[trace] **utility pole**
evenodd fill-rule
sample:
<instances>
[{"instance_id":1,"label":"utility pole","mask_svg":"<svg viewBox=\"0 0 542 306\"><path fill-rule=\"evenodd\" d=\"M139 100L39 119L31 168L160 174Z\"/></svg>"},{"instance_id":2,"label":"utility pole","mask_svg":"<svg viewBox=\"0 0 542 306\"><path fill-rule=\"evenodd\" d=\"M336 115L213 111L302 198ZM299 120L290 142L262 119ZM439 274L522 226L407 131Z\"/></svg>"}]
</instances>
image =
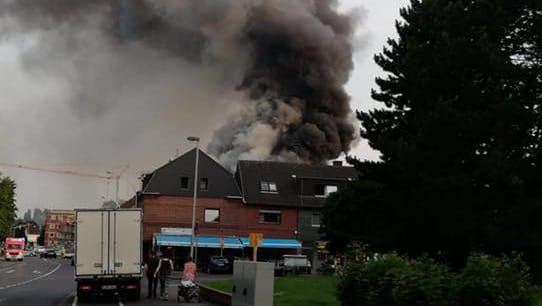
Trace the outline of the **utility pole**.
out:
<instances>
[{"instance_id":1,"label":"utility pole","mask_svg":"<svg viewBox=\"0 0 542 306\"><path fill-rule=\"evenodd\" d=\"M200 138L191 136L187 138L187 140L196 143L195 150L196 148L195 161L194 186L193 194L192 217L191 232L190 251L190 255L195 261L194 256L195 233L196 207L197 194L198 184L198 173L199 151L199 142Z\"/></svg>"}]
</instances>

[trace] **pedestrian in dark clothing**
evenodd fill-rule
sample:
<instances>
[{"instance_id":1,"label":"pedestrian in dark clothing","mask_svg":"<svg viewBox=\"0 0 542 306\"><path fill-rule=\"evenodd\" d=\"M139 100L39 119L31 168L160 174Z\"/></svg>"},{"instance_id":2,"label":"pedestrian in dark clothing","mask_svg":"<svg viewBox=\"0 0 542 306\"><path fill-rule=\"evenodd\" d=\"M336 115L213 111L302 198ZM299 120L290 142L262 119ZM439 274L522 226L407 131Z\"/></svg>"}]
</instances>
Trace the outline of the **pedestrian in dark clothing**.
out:
<instances>
[{"instance_id":1,"label":"pedestrian in dark clothing","mask_svg":"<svg viewBox=\"0 0 542 306\"><path fill-rule=\"evenodd\" d=\"M149 253L149 257L144 267L148 281L148 294L147 298L156 297L157 295L157 286L158 280L155 276L155 273L157 269L159 262L158 257L157 259L156 254L153 250Z\"/></svg>"},{"instance_id":2,"label":"pedestrian in dark clothing","mask_svg":"<svg viewBox=\"0 0 542 306\"><path fill-rule=\"evenodd\" d=\"M167 287L168 279L173 269L173 264L172 260L168 258L165 254L161 254L157 269L155 273L155 277L159 276L158 277L160 282L160 299L167 301L168 299L168 292Z\"/></svg>"}]
</instances>

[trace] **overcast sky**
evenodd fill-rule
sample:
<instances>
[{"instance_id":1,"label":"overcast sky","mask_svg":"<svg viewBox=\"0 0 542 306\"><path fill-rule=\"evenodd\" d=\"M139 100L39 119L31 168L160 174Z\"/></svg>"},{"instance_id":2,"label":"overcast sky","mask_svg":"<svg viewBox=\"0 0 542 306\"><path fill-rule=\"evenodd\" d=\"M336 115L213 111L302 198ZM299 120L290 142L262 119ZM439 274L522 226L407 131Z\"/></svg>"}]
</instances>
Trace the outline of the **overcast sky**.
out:
<instances>
[{"instance_id":1,"label":"overcast sky","mask_svg":"<svg viewBox=\"0 0 542 306\"><path fill-rule=\"evenodd\" d=\"M347 87L348 92L352 98L352 108L358 110L365 110L375 107L375 103L370 99L370 89L374 87L374 78L382 73L373 60L373 55L381 51L388 37L395 37L394 21L399 17L399 9L407 5L409 0L340 0L340 9L345 11L354 9L358 9L362 16L358 27L357 48L354 58L355 68ZM114 182L107 184L102 180L79 178L68 179L64 176L17 169L0 167L0 171L14 178L18 185L18 191L17 204L19 208L19 215L23 214L27 208L58 208L97 207L102 199L113 197ZM141 151L141 147L134 147L133 152L126 152L127 159L136 160L137 154L146 156L139 159L144 160L146 170L150 170L163 164L170 157L175 155L177 148L181 153L190 148L190 143L170 143L165 137L159 144L168 153L160 152L153 156L152 151ZM139 186L136 177L143 170L132 165L122 179L120 184L121 198L128 199ZM378 153L370 149L362 139L353 149L350 153L361 159L378 160ZM5 71L11 67L10 61L16 61L16 57L5 48L0 48L0 67ZM17 152L10 152L10 148L1 148L0 153L0 162L6 161L13 162L28 162L28 160L18 160ZM9 122L10 111L16 110L19 104L15 103L11 105L0 105L0 120ZM51 157L46 160L41 160L40 148L36 148L35 152L23 156L28 159L28 156L46 166ZM124 160L108 160L105 155L104 164L125 164ZM27 95L38 99L43 96L38 87L37 92ZM41 80L45 87L67 85L48 83ZM11 88L7 87L0 84L0 90L4 91L15 90ZM115 144L115 141L131 141L115 139L103 145ZM165 131L173 132L177 127L172 126ZM157 132L156 138L161 138L160 132ZM87 192L72 192L83 189ZM0 47L2 47L2 38L0 34ZM188 127L186 133L193 133ZM54 116L45 120L55 120ZM53 162L65 162L60 159ZM30 108L27 113L32 116ZM99 153L100 147L95 148ZM32 134L40 131L31 131ZM75 148L66 148L67 151ZM105 136L108 131L103 131Z\"/></svg>"},{"instance_id":2,"label":"overcast sky","mask_svg":"<svg viewBox=\"0 0 542 306\"><path fill-rule=\"evenodd\" d=\"M353 72L349 83L347 89L352 98L352 108L358 110L367 110L378 106L370 97L371 88L375 88L375 77L383 74L382 70L374 63L373 56L381 51L386 42L389 37L396 37L395 22L399 17L399 12L400 8L407 6L409 2L408 0L340 0L341 4L341 9L346 9L359 8L363 10L362 22L359 26L358 34L363 43L361 44L362 48L358 49L354 56L355 68ZM361 159L377 160L379 156L378 152L371 149L365 140L361 140L359 144L352 150L351 154L356 156Z\"/></svg>"}]
</instances>

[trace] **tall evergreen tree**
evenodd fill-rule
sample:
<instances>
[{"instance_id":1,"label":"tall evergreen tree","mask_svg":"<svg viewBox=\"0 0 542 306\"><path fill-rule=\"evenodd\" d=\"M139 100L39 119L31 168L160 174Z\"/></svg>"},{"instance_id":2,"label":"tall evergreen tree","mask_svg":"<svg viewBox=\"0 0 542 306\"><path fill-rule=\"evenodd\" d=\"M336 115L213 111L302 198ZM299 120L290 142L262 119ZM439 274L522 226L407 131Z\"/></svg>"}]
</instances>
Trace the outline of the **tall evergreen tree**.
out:
<instances>
[{"instance_id":1,"label":"tall evergreen tree","mask_svg":"<svg viewBox=\"0 0 542 306\"><path fill-rule=\"evenodd\" d=\"M12 227L16 218L16 214L17 208L15 204L15 193L16 185L14 181L8 177L3 177L0 172L0 238L2 239L10 235Z\"/></svg>"},{"instance_id":2,"label":"tall evergreen tree","mask_svg":"<svg viewBox=\"0 0 542 306\"><path fill-rule=\"evenodd\" d=\"M460 263L468 252L477 250L495 253L514 250L525 252L531 263L542 269L535 259L536 254L542 254L542 228L538 219L542 212L542 73L542 2L532 0L423 0L412 0L411 5L401 11L402 21L397 23L398 40L390 39L382 54L375 56L375 62L389 74L376 80L379 89L373 91L372 97L383 104L383 108L357 113L362 125L361 134L373 148L381 152L381 162L353 162L360 172L360 179L330 198L324 217L324 231L339 249L352 240L361 240L380 250L396 250L412 254L428 253L443 254L454 263Z\"/></svg>"}]
</instances>

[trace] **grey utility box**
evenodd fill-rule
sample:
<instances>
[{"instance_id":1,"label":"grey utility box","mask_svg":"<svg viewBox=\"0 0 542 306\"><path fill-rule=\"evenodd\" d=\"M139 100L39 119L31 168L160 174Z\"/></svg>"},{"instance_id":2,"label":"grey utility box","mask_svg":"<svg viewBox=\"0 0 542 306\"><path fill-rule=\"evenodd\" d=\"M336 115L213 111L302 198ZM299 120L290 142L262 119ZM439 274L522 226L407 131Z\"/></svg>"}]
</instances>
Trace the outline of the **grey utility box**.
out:
<instances>
[{"instance_id":1,"label":"grey utility box","mask_svg":"<svg viewBox=\"0 0 542 306\"><path fill-rule=\"evenodd\" d=\"M232 306L273 306L274 280L274 264L266 262L236 261L234 263L232 297Z\"/></svg>"}]
</instances>

